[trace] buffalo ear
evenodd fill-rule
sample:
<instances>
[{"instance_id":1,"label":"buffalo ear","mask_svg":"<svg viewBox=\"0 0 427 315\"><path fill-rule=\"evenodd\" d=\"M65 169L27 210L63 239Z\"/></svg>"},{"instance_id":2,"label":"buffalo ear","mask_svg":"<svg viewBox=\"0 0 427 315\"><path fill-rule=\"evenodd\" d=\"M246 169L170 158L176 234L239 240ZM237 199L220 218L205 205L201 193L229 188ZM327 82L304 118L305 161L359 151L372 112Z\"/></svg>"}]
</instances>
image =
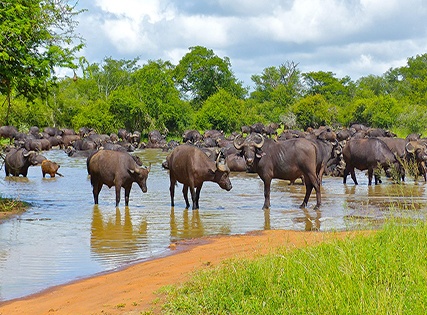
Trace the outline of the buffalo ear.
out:
<instances>
[{"instance_id":1,"label":"buffalo ear","mask_svg":"<svg viewBox=\"0 0 427 315\"><path fill-rule=\"evenodd\" d=\"M256 157L260 159L264 156L266 155L263 151L259 150L258 150L256 154Z\"/></svg>"}]
</instances>

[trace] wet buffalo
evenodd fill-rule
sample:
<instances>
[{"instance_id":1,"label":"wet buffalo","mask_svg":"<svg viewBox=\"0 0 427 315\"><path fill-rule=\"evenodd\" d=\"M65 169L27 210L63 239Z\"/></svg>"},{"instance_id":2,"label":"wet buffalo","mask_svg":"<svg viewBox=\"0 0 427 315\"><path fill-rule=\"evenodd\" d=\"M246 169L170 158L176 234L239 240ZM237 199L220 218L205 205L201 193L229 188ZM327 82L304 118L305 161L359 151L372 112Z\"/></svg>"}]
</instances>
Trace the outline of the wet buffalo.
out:
<instances>
[{"instance_id":1,"label":"wet buffalo","mask_svg":"<svg viewBox=\"0 0 427 315\"><path fill-rule=\"evenodd\" d=\"M125 206L128 206L130 191L133 183L136 182L144 193L147 192L147 188L146 183L148 175L150 171L150 167L146 168L139 167L130 154L124 152L109 150L101 150L88 157L87 162L87 167L93 189L94 203L98 205L98 196L104 183L110 188L115 185L116 199L116 208L120 201L120 191L122 187L125 189Z\"/></svg>"},{"instance_id":2,"label":"wet buffalo","mask_svg":"<svg viewBox=\"0 0 427 315\"><path fill-rule=\"evenodd\" d=\"M266 138L259 134L253 134L243 139L237 137L234 141L235 148L243 151L248 167L253 171L257 173L264 183L264 195L265 199L263 208L267 210L270 206L270 190L271 182L273 178L293 181L303 176L306 189L306 193L301 207L306 207L313 188L316 190L316 209L321 205L321 199L320 182L317 173L317 149L315 144L311 141L304 138L291 139L284 141L276 141Z\"/></svg>"},{"instance_id":3,"label":"wet buffalo","mask_svg":"<svg viewBox=\"0 0 427 315\"><path fill-rule=\"evenodd\" d=\"M169 170L170 178L170 186L171 206L174 206L175 186L177 182L183 183L183 194L186 204L186 208L191 207L188 198L188 189L190 189L193 210L199 208L199 199L201 190L204 182L207 181L215 182L223 189L228 191L232 189L232 185L229 178L230 170L226 164L220 164L218 158L216 161L212 161L202 150L192 145L183 144L177 147L168 155L166 159Z\"/></svg>"},{"instance_id":4,"label":"wet buffalo","mask_svg":"<svg viewBox=\"0 0 427 315\"><path fill-rule=\"evenodd\" d=\"M25 177L27 176L29 167L38 164L37 159L37 153L34 151L28 151L24 148L11 148L7 153L5 157L5 170L6 176L11 176L9 175L16 176L22 175Z\"/></svg>"},{"instance_id":5,"label":"wet buffalo","mask_svg":"<svg viewBox=\"0 0 427 315\"><path fill-rule=\"evenodd\" d=\"M43 178L47 175L45 174L49 174L51 178L55 177L56 174L62 177L63 176L62 174L58 172L58 170L60 167L60 165L55 162L46 159L42 161L41 166L41 167Z\"/></svg>"},{"instance_id":6,"label":"wet buffalo","mask_svg":"<svg viewBox=\"0 0 427 315\"><path fill-rule=\"evenodd\" d=\"M387 170L393 167L397 172L399 179L404 179L404 170L402 164L390 149L385 142L376 138L365 138L363 139L352 139L348 141L343 149L343 157L346 164L344 172L343 182L345 185L348 174L350 174L353 181L356 185L358 184L354 169L356 168L360 170L368 170L368 185L372 185L372 178L376 169L381 168ZM375 174L375 184L381 183L379 175Z\"/></svg>"}]
</instances>

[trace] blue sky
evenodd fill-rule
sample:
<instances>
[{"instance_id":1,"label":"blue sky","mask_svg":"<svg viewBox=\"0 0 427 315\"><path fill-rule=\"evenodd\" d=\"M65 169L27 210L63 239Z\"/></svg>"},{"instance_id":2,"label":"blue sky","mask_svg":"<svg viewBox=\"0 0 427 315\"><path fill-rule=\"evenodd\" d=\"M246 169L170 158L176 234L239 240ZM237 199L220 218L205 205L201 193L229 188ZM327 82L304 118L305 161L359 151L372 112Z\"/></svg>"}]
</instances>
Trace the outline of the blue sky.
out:
<instances>
[{"instance_id":1,"label":"blue sky","mask_svg":"<svg viewBox=\"0 0 427 315\"><path fill-rule=\"evenodd\" d=\"M253 0L176 0L80 0L77 7L88 10L78 16L79 25L77 32L86 39L86 46L81 53L91 63L99 63L106 57L117 59L132 59L139 57L142 64L149 60L168 60L175 64L187 53L189 47L200 45L211 49L220 57L229 56L235 76L247 86L253 86L250 75L259 74L267 67L280 65L288 61L298 62L298 67L302 72L317 71L330 71L341 77L348 75L354 80L367 75L381 75L390 68L405 66L407 58L427 52L427 1L423 0L280 0L259 1Z\"/></svg>"}]
</instances>

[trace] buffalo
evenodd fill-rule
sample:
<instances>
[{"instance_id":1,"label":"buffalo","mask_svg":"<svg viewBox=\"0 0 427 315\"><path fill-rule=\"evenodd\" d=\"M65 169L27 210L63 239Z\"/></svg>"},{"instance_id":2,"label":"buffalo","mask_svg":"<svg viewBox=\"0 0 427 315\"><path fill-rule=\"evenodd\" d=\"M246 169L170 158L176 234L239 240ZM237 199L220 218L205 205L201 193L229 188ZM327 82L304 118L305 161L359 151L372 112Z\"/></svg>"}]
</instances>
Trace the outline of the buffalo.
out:
<instances>
[{"instance_id":1,"label":"buffalo","mask_svg":"<svg viewBox=\"0 0 427 315\"><path fill-rule=\"evenodd\" d=\"M235 137L234 144L237 149L243 151L247 164L251 171L256 172L264 183L264 195L265 199L263 209L268 209L270 206L270 190L271 182L273 178L293 181L302 176L304 180L306 191L304 199L300 208L306 207L313 188L315 189L317 202L315 207L320 208L321 200L320 182L317 173L317 149L315 144L311 141L304 138L291 139L284 141L275 141L269 138L265 138L260 134L252 134L241 141L240 137Z\"/></svg>"},{"instance_id":2,"label":"buffalo","mask_svg":"<svg viewBox=\"0 0 427 315\"><path fill-rule=\"evenodd\" d=\"M25 177L27 176L29 167L38 164L36 157L37 157L37 153L34 151L28 151L24 148L12 148L6 153L5 160L5 170L6 176L11 176L9 175L16 176L22 175Z\"/></svg>"},{"instance_id":3,"label":"buffalo","mask_svg":"<svg viewBox=\"0 0 427 315\"><path fill-rule=\"evenodd\" d=\"M186 204L186 208L190 207L188 196L188 189L190 189L193 210L199 208L199 199L201 190L204 182L209 181L215 182L223 189L229 191L233 188L229 178L230 170L227 165L219 163L220 154L216 161L212 161L201 149L192 145L184 144L175 148L166 158L167 166L169 170L170 180L170 188L171 206L174 207L174 202L175 186L177 182L183 183L183 196Z\"/></svg>"},{"instance_id":4,"label":"buffalo","mask_svg":"<svg viewBox=\"0 0 427 315\"><path fill-rule=\"evenodd\" d=\"M404 181L404 169L400 161L390 149L384 141L376 138L365 138L363 139L352 139L347 142L343 149L343 156L346 166L344 171L343 182L345 185L348 174L350 174L354 184L358 185L354 169L356 168L360 170L368 170L368 185L372 185L372 179L374 175L374 171L380 167L387 171L392 165L398 173L400 178ZM379 175L375 173L375 185L381 182Z\"/></svg>"},{"instance_id":5,"label":"buffalo","mask_svg":"<svg viewBox=\"0 0 427 315\"><path fill-rule=\"evenodd\" d=\"M46 174L49 174L51 178L55 177L56 174L62 177L63 176L62 174L58 172L58 170L60 167L60 165L55 162L46 159L42 161L41 166L41 167L43 178L45 178Z\"/></svg>"},{"instance_id":6,"label":"buffalo","mask_svg":"<svg viewBox=\"0 0 427 315\"><path fill-rule=\"evenodd\" d=\"M102 187L105 184L110 188L115 185L116 199L116 208L119 204L120 200L120 191L122 187L125 189L125 206L128 206L129 202L129 197L131 189L133 183L136 182L144 193L147 192L147 188L146 183L148 175L150 171L150 167L147 168L139 167L135 161L129 153L110 150L100 150L87 157L87 168L93 189L94 203L98 205L98 197Z\"/></svg>"}]
</instances>

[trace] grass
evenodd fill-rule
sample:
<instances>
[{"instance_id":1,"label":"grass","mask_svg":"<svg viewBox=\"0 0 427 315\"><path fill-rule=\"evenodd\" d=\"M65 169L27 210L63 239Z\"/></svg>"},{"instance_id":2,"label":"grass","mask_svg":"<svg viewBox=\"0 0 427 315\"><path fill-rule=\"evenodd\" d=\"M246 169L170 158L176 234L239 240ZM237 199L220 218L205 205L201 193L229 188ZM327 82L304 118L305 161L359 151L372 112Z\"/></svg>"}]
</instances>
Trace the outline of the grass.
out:
<instances>
[{"instance_id":1,"label":"grass","mask_svg":"<svg viewBox=\"0 0 427 315\"><path fill-rule=\"evenodd\" d=\"M30 205L26 202L15 199L8 198L4 198L0 197L0 219L9 217L10 216L24 212L29 206Z\"/></svg>"},{"instance_id":2,"label":"grass","mask_svg":"<svg viewBox=\"0 0 427 315\"><path fill-rule=\"evenodd\" d=\"M263 257L252 260L228 260L218 267L197 272L190 281L182 285L163 288L168 298L163 310L167 314L423 314L427 313L427 223L419 221L411 224L399 222L394 219L373 235L335 241L312 247L290 251L282 249Z\"/></svg>"}]
</instances>

